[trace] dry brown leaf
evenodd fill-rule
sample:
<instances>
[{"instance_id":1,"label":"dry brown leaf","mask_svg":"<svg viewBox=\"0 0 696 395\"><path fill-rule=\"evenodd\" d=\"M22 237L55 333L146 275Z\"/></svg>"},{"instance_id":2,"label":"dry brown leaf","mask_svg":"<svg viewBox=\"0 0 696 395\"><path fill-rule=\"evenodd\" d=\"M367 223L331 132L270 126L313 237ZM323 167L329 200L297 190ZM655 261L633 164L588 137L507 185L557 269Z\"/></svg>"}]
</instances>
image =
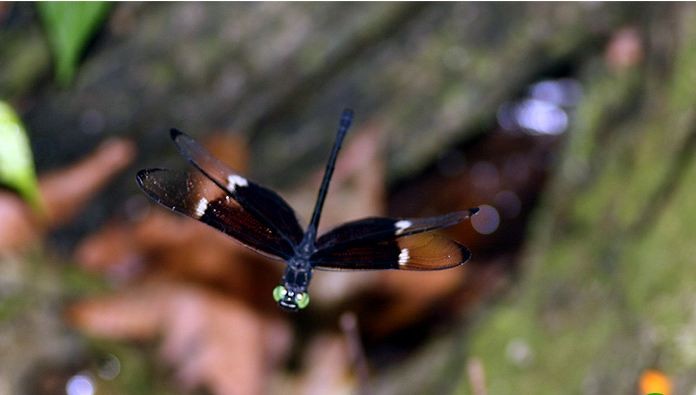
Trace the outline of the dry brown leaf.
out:
<instances>
[{"instance_id":1,"label":"dry brown leaf","mask_svg":"<svg viewBox=\"0 0 696 395\"><path fill-rule=\"evenodd\" d=\"M130 164L135 154L135 147L129 140L113 138L105 141L93 152L70 167L42 175L39 184L40 192L49 217L48 224L51 227L62 225L72 219L83 206L87 200L93 196L114 176Z\"/></svg>"},{"instance_id":2,"label":"dry brown leaf","mask_svg":"<svg viewBox=\"0 0 696 395\"><path fill-rule=\"evenodd\" d=\"M188 387L206 386L213 394L221 395L244 394L265 394L265 379L273 366L288 351L290 344L290 330L281 320L272 320L259 314L240 302L228 297L224 297L200 290L191 290L187 292L178 292L167 306L168 312L165 323L162 353L166 360L177 366L177 376Z\"/></svg>"},{"instance_id":3,"label":"dry brown leaf","mask_svg":"<svg viewBox=\"0 0 696 395\"><path fill-rule=\"evenodd\" d=\"M349 394L355 392L355 383L350 374L352 367L344 336L334 335L322 335L314 339L308 346L305 355L305 368L298 393L309 395L335 394L340 393Z\"/></svg>"},{"instance_id":4,"label":"dry brown leaf","mask_svg":"<svg viewBox=\"0 0 696 395\"><path fill-rule=\"evenodd\" d=\"M0 191L0 218L3 218L0 222L0 252L11 251L18 250L29 245L40 237L41 233L41 228L39 220L28 205L15 193Z\"/></svg>"},{"instance_id":5,"label":"dry brown leaf","mask_svg":"<svg viewBox=\"0 0 696 395\"><path fill-rule=\"evenodd\" d=\"M80 243L75 254L76 261L85 268L105 274L112 282L121 283L154 276L161 276L215 288L266 311L275 309L275 304L270 296L273 288L280 279L282 265L278 262L273 262L250 251L229 237L199 222L154 207L136 223L112 222L100 231L88 237Z\"/></svg>"},{"instance_id":6,"label":"dry brown leaf","mask_svg":"<svg viewBox=\"0 0 696 395\"><path fill-rule=\"evenodd\" d=\"M67 317L70 323L91 335L119 339L146 340L153 338L157 334L165 315L165 305L171 292L169 285L156 282L150 282L129 287L117 293L107 296L92 298L76 303L67 310Z\"/></svg>"},{"instance_id":7,"label":"dry brown leaf","mask_svg":"<svg viewBox=\"0 0 696 395\"><path fill-rule=\"evenodd\" d=\"M41 238L45 231L69 222L79 211L88 199L92 198L115 175L131 162L134 155L134 146L130 141L119 139L111 139L103 143L92 153L69 167L44 174L39 177L39 188L40 198L44 205L45 213L41 216L30 209L26 204L13 194L5 192L0 192L0 212L2 220L0 224L0 251L13 251L22 249Z\"/></svg>"},{"instance_id":8,"label":"dry brown leaf","mask_svg":"<svg viewBox=\"0 0 696 395\"><path fill-rule=\"evenodd\" d=\"M410 272L406 271L392 272L383 272L379 274L379 291L386 294L390 301L386 308L379 312L379 318L366 322L372 336L382 336L400 328L411 324L420 319L432 309L433 303L441 301L446 297L453 294L460 289L467 272L467 267L459 267L453 269L429 272Z\"/></svg>"},{"instance_id":9,"label":"dry brown leaf","mask_svg":"<svg viewBox=\"0 0 696 395\"><path fill-rule=\"evenodd\" d=\"M161 333L163 338L161 350L162 357L176 368L176 376L187 388L204 387L216 395L255 394L264 394L265 382L269 370L283 358L289 349L291 332L284 322L258 313L236 299L198 287L165 279L152 279L110 296L77 303L69 310L68 317L71 322L82 330L95 336L134 340L151 340Z\"/></svg>"}]
</instances>

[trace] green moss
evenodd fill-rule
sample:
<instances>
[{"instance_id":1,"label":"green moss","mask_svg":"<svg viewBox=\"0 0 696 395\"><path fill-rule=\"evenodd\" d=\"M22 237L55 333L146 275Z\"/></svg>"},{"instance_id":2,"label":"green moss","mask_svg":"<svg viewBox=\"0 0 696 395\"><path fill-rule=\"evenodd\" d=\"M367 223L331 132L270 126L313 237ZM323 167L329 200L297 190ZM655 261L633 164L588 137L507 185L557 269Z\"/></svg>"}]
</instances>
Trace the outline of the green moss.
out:
<instances>
[{"instance_id":1,"label":"green moss","mask_svg":"<svg viewBox=\"0 0 696 395\"><path fill-rule=\"evenodd\" d=\"M693 105L695 92L693 88L696 84L696 13L691 10L691 12L684 13L681 25L684 29L680 47L678 51L674 67L673 77L671 82L669 98L671 106L676 110L675 114L681 114L686 113L692 116L695 110Z\"/></svg>"},{"instance_id":2,"label":"green moss","mask_svg":"<svg viewBox=\"0 0 696 395\"><path fill-rule=\"evenodd\" d=\"M116 360L118 365L117 375L111 379L99 379L97 387L106 394L156 395L181 393L173 388L171 382L163 372L159 371L156 367L160 363L152 357L158 353L151 347L145 347L141 345L121 343L110 341L91 339L90 350L95 360L107 358ZM94 377L98 377L99 363L90 369Z\"/></svg>"},{"instance_id":3,"label":"green moss","mask_svg":"<svg viewBox=\"0 0 696 395\"><path fill-rule=\"evenodd\" d=\"M636 74L594 76L589 82L587 94L578 113L577 127L572 131L564 160L555 180L550 212L542 222L546 229L538 226L525 265L529 269L514 295L489 317L478 324L472 333L469 355L482 359L491 394L530 392L537 394L626 393L634 391L639 372L657 362L674 376L689 381L696 364L696 267L693 260L696 255L696 162L693 158L696 96L692 81L696 80L696 27L688 26L675 65L673 82L637 101L631 95L641 90L648 79ZM527 345L533 356L530 362L521 365L509 357L506 348L515 338ZM658 107L653 103L661 97L671 98ZM469 393L464 381L459 388L459 393ZM682 22L693 20L693 13L685 16Z\"/></svg>"},{"instance_id":4,"label":"green moss","mask_svg":"<svg viewBox=\"0 0 696 395\"><path fill-rule=\"evenodd\" d=\"M678 322L682 321L684 313L690 313L685 309L684 300L679 303L680 295L692 295L694 281L696 281L696 274L693 270L693 258L696 254L696 246L693 242L696 238L696 228L692 225L696 219L696 201L693 197L696 193L696 183L685 182L665 206L661 208L663 213L643 237L633 242L627 250L622 266L623 270L622 277L625 282L624 286L627 291L627 300L635 311L644 311L644 306L659 304L661 309L651 309L649 316L668 309L664 317L659 317L660 321L664 321L671 317L677 317ZM684 174L684 180L696 180L696 161ZM667 298L667 303L661 302Z\"/></svg>"}]
</instances>

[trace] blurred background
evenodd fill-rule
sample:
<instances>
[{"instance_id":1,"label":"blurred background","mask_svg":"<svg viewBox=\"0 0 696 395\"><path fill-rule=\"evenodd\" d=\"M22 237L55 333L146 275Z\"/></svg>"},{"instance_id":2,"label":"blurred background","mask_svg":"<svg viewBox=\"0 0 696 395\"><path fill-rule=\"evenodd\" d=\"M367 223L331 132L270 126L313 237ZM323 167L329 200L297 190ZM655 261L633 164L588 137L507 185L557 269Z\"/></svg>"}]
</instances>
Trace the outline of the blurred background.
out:
<instances>
[{"instance_id":1,"label":"blurred background","mask_svg":"<svg viewBox=\"0 0 696 395\"><path fill-rule=\"evenodd\" d=\"M0 256L0 394L212 394L690 394L696 394L696 200L691 192L696 184L696 10L695 4L541 3L325 3L4 3L0 3ZM282 265L254 255L217 231L153 205L135 185L135 171L147 167L188 168L167 136L172 126L191 134L231 167L284 195L306 225L341 110L353 107L356 117L339 159L320 227L325 230L346 221L371 215L429 216L476 206L482 210L471 220L442 232L470 247L474 258L461 268L431 273L375 272L349 273L315 272L309 308L294 315L278 310L270 294L282 275Z\"/></svg>"}]
</instances>

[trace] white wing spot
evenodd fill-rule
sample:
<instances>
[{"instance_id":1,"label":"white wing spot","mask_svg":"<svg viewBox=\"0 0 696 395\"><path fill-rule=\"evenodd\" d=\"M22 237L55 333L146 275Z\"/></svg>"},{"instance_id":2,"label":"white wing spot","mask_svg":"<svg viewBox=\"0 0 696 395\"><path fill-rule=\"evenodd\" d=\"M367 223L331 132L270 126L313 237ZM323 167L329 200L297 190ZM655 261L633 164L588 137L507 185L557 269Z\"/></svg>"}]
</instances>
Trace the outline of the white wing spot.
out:
<instances>
[{"instance_id":1,"label":"white wing spot","mask_svg":"<svg viewBox=\"0 0 696 395\"><path fill-rule=\"evenodd\" d=\"M402 248L398 258L399 259L398 262L399 265L404 265L409 261L410 257L409 250L406 248Z\"/></svg>"},{"instance_id":2,"label":"white wing spot","mask_svg":"<svg viewBox=\"0 0 696 395\"><path fill-rule=\"evenodd\" d=\"M207 199L204 197L199 200L199 201L195 209L195 214L197 219L198 218L202 217L207 209L208 203L209 203Z\"/></svg>"},{"instance_id":3,"label":"white wing spot","mask_svg":"<svg viewBox=\"0 0 696 395\"><path fill-rule=\"evenodd\" d=\"M412 225L412 222L407 220L401 220L397 222L394 225L396 229L395 234L395 235L399 235L401 234Z\"/></svg>"},{"instance_id":4,"label":"white wing spot","mask_svg":"<svg viewBox=\"0 0 696 395\"><path fill-rule=\"evenodd\" d=\"M233 175L229 175L227 178L228 182L227 189L234 192L237 186L245 187L248 185L248 181L244 178L238 175L234 174Z\"/></svg>"}]
</instances>

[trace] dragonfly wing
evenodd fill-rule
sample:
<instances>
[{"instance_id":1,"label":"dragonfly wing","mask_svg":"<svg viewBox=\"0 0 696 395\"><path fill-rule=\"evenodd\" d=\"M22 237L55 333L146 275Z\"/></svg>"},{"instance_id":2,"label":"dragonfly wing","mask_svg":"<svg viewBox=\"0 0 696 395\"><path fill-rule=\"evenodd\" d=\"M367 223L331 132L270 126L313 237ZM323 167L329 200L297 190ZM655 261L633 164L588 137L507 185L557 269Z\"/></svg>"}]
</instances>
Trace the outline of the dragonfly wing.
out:
<instances>
[{"instance_id":1,"label":"dragonfly wing","mask_svg":"<svg viewBox=\"0 0 696 395\"><path fill-rule=\"evenodd\" d=\"M379 240L385 240L407 236L451 226L461 222L477 212L477 208L461 211L433 217L406 219L398 219L382 217L372 217L346 223L333 229L319 237L317 241L318 250L331 248L346 244L351 244L358 241Z\"/></svg>"},{"instance_id":2,"label":"dragonfly wing","mask_svg":"<svg viewBox=\"0 0 696 395\"><path fill-rule=\"evenodd\" d=\"M314 253L310 259L311 264L318 269L335 270L371 270L386 269L409 270L440 270L455 267L464 263L469 259L471 255L468 249L456 241L431 233L420 233L406 236L379 240L362 240L325 249L321 249Z\"/></svg>"},{"instance_id":3,"label":"dragonfly wing","mask_svg":"<svg viewBox=\"0 0 696 395\"><path fill-rule=\"evenodd\" d=\"M244 245L256 251L277 259L287 259L293 255L294 251L293 245L275 228L260 220L237 201L231 198L228 193L202 174L180 172L162 169L148 169L138 172L136 179L139 186L152 199L163 206L198 220L234 238Z\"/></svg>"},{"instance_id":4,"label":"dragonfly wing","mask_svg":"<svg viewBox=\"0 0 696 395\"><path fill-rule=\"evenodd\" d=\"M298 222L293 209L276 193L241 176L213 156L203 147L189 136L175 129L171 129L171 137L181 154L192 164L221 188L225 190L234 199L251 215L294 245L299 244L302 239L304 233Z\"/></svg>"}]
</instances>

